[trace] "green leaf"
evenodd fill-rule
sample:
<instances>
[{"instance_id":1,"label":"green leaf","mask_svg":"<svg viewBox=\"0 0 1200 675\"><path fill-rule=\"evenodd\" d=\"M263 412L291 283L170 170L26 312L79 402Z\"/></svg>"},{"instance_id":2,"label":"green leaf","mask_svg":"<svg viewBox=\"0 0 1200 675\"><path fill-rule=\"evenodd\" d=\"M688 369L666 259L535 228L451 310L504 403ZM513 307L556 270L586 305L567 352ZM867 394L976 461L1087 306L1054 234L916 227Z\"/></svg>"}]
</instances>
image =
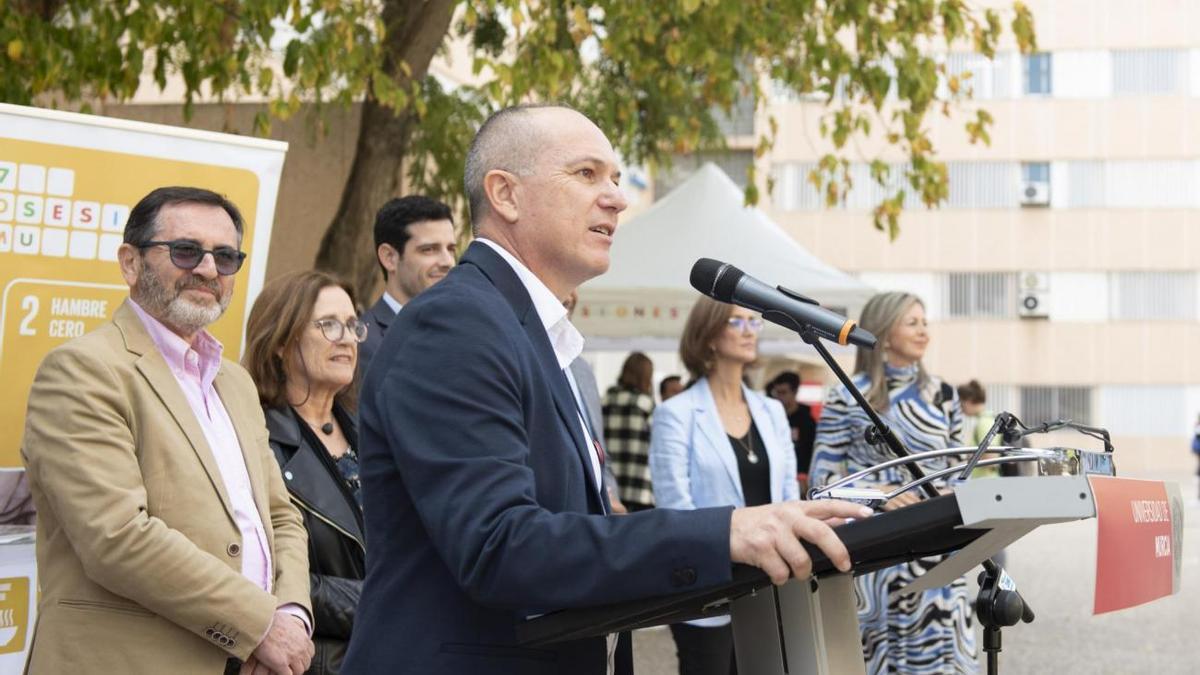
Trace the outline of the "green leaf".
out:
<instances>
[{"instance_id":1,"label":"green leaf","mask_svg":"<svg viewBox=\"0 0 1200 675\"><path fill-rule=\"evenodd\" d=\"M292 39L285 48L285 54L283 62L283 71L286 76L290 78L296 76L301 51L303 48L303 43L298 39Z\"/></svg>"}]
</instances>

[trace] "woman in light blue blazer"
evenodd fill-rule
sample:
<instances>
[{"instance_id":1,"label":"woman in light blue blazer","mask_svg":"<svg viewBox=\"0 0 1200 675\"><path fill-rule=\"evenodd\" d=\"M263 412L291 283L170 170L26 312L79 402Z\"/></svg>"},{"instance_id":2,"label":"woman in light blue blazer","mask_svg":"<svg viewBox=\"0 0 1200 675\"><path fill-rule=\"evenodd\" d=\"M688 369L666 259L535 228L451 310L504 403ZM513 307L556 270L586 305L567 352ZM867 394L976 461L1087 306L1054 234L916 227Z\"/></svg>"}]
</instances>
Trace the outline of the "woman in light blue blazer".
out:
<instances>
[{"instance_id":1,"label":"woman in light blue blazer","mask_svg":"<svg viewBox=\"0 0 1200 675\"><path fill-rule=\"evenodd\" d=\"M763 326L761 318L748 310L703 297L691 308L680 344L680 356L694 381L685 391L658 406L653 416L649 457L655 503L658 508L689 509L727 505L744 507L800 498L791 431L782 404L749 389L743 382L744 370L756 360L758 335ZM728 617L716 617L671 626L679 657L680 675L710 675L736 673L733 655L732 633Z\"/></svg>"}]
</instances>

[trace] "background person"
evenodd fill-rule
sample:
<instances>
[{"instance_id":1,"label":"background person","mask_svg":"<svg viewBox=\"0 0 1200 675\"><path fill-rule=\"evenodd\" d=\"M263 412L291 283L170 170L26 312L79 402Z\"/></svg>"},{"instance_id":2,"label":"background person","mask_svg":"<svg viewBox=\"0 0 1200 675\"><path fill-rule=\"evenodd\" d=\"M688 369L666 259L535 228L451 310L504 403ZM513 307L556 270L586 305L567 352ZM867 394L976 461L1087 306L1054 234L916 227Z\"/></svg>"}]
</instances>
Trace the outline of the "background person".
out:
<instances>
[{"instance_id":1,"label":"background person","mask_svg":"<svg viewBox=\"0 0 1200 675\"><path fill-rule=\"evenodd\" d=\"M602 399L604 435L608 442L609 463L619 486L621 500L627 509L633 511L645 510L654 506L649 464L650 418L654 408L652 389L653 363L644 353L633 352L625 360L616 384L608 389Z\"/></svg>"},{"instance_id":2,"label":"background person","mask_svg":"<svg viewBox=\"0 0 1200 675\"><path fill-rule=\"evenodd\" d=\"M419 294L442 279L455 264L457 244L450 207L444 203L421 195L411 195L390 200L377 213L374 230L377 261L384 275L385 288L381 298L361 317L369 327L367 339L359 348L359 371L365 371L392 321L401 308Z\"/></svg>"},{"instance_id":3,"label":"background person","mask_svg":"<svg viewBox=\"0 0 1200 675\"><path fill-rule=\"evenodd\" d=\"M924 305L917 296L905 292L875 294L864 307L858 324L881 339L875 351L858 348L853 380L872 406L912 453L961 445L963 417L954 388L926 372L922 362L929 340ZM966 578L960 578L950 585L890 601L888 595L918 577L943 559L939 556L914 561L856 577L863 645L868 673L911 672L976 672L978 653ZM852 473L892 458L887 448L866 443L864 433L870 422L843 386L830 390L819 423L810 477L813 486L819 488ZM894 467L855 484L890 491L908 479L908 474ZM884 509L900 508L920 498L911 490L884 505ZM944 458L923 463L926 473L958 462L958 458Z\"/></svg>"},{"instance_id":4,"label":"background person","mask_svg":"<svg viewBox=\"0 0 1200 675\"><path fill-rule=\"evenodd\" d=\"M964 418L964 436L966 445L977 447L983 440L995 422L995 415L987 410L986 403L987 397L985 388L977 380L973 379L956 388ZM1000 476L1003 465L976 467L971 474L973 478ZM1002 438L994 436L992 445L1002 445ZM999 456L995 453L988 453L983 456L988 458Z\"/></svg>"},{"instance_id":5,"label":"background person","mask_svg":"<svg viewBox=\"0 0 1200 675\"><path fill-rule=\"evenodd\" d=\"M659 385L660 402L664 402L683 391L684 387L680 376L676 375L668 375L662 379Z\"/></svg>"},{"instance_id":6,"label":"background person","mask_svg":"<svg viewBox=\"0 0 1200 675\"><path fill-rule=\"evenodd\" d=\"M796 372L786 371L776 376L766 387L768 395L782 403L789 423L798 470L797 476L802 496L806 492L808 480L808 470L811 464L812 455L816 432L816 421L811 407L798 401L797 396L801 381Z\"/></svg>"},{"instance_id":7,"label":"background person","mask_svg":"<svg viewBox=\"0 0 1200 675\"><path fill-rule=\"evenodd\" d=\"M573 360L566 371L574 394L579 399L589 431L600 445L607 452L607 440L604 433L604 424L601 397L595 375L590 365L581 355ZM613 472L611 462L606 462L602 468L604 486L613 513L622 514L627 513L627 509L619 497L619 485ZM567 312L568 321L572 318L578 299L577 292L571 292L562 303ZM628 649L621 655L629 657L628 670L632 670L631 653Z\"/></svg>"},{"instance_id":8,"label":"background person","mask_svg":"<svg viewBox=\"0 0 1200 675\"><path fill-rule=\"evenodd\" d=\"M688 389L659 406L653 418L650 457L656 506L668 509L693 509L729 505L737 507L755 506L800 498L790 429L781 404L749 389L743 382L744 371L757 359L757 341L763 320L749 310L702 297L692 306L681 337L680 355L694 382ZM730 617L708 618L670 626L678 651L681 675L698 675L736 673Z\"/></svg>"},{"instance_id":9,"label":"background person","mask_svg":"<svg viewBox=\"0 0 1200 675\"><path fill-rule=\"evenodd\" d=\"M365 571L365 556L354 406L357 348L367 333L367 326L357 318L350 288L324 272L304 271L284 275L267 284L256 299L248 320L244 363L254 379L266 419L270 445L280 466L292 501L300 508L308 536L309 579L314 622L315 657L308 673L335 675L340 672L355 617Z\"/></svg>"},{"instance_id":10,"label":"background person","mask_svg":"<svg viewBox=\"0 0 1200 675\"><path fill-rule=\"evenodd\" d=\"M1200 416L1198 416L1197 422L1194 428L1193 437L1191 447L1193 452L1196 456L1198 462L1197 475L1200 476Z\"/></svg>"}]
</instances>

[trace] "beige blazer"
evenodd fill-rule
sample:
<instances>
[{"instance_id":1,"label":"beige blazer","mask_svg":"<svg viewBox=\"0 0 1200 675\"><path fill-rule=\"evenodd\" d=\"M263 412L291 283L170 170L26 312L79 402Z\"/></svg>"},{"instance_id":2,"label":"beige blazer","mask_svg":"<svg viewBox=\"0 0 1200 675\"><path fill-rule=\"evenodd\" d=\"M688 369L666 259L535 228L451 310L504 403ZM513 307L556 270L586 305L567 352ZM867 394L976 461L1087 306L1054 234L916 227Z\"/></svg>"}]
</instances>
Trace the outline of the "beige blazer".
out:
<instances>
[{"instance_id":1,"label":"beige blazer","mask_svg":"<svg viewBox=\"0 0 1200 675\"><path fill-rule=\"evenodd\" d=\"M214 385L235 426L274 563L274 592L267 593L241 574L241 538L216 461L180 386L128 301L109 323L50 352L39 368L30 394L22 452L38 514L36 551L41 591L38 616L26 672L32 674L221 674L230 655L246 659L266 633L276 607L292 602L310 609L306 534L300 516L290 501L268 444L265 422L251 378L238 364L224 360Z\"/></svg>"}]
</instances>

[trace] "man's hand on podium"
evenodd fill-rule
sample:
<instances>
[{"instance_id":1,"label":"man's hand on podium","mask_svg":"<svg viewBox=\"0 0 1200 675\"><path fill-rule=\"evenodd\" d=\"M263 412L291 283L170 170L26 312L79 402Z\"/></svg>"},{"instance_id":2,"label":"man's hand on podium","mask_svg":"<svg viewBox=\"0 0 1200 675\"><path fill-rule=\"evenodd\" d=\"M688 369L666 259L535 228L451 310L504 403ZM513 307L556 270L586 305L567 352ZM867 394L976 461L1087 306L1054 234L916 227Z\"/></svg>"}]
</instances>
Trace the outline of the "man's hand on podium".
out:
<instances>
[{"instance_id":1,"label":"man's hand on podium","mask_svg":"<svg viewBox=\"0 0 1200 675\"><path fill-rule=\"evenodd\" d=\"M849 571L851 563L847 550L832 528L852 518L868 518L874 513L865 506L837 500L817 500L813 501L794 501L737 509L732 512L730 531L731 561L755 566L765 571L776 585L781 585L791 578L806 579L811 575L811 559L799 542L803 540L819 547L841 572Z\"/></svg>"}]
</instances>

